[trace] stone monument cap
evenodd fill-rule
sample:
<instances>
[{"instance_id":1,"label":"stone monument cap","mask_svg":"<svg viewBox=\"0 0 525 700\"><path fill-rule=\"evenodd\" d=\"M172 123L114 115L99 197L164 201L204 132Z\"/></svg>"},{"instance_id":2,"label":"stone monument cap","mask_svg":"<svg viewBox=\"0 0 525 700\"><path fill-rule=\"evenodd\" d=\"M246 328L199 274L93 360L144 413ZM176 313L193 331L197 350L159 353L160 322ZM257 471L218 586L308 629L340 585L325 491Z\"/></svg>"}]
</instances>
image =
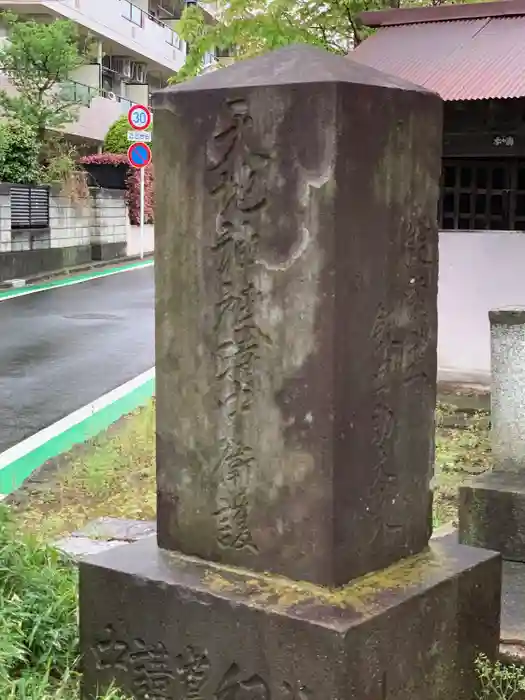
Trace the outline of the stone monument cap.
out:
<instances>
[{"instance_id":1,"label":"stone monument cap","mask_svg":"<svg viewBox=\"0 0 525 700\"><path fill-rule=\"evenodd\" d=\"M525 324L525 306L507 306L489 310L489 319L492 324L503 325L518 325Z\"/></svg>"},{"instance_id":2,"label":"stone monument cap","mask_svg":"<svg viewBox=\"0 0 525 700\"><path fill-rule=\"evenodd\" d=\"M229 66L197 77L192 80L171 86L155 93L153 97L153 105L158 108L162 106L163 98L175 93L212 90L248 88L311 83L344 83L365 85L410 91L429 93L426 89L355 61L349 58L332 54L322 49L308 45L296 44L250 59L246 59Z\"/></svg>"}]
</instances>

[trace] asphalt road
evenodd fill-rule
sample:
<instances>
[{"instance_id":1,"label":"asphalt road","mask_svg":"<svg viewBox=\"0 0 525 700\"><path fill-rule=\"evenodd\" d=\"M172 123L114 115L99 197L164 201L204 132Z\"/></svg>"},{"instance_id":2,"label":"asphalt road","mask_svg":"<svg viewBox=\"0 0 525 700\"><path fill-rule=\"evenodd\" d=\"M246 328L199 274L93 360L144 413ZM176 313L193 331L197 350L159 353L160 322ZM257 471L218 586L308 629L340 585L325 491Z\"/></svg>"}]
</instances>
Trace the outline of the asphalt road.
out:
<instances>
[{"instance_id":1,"label":"asphalt road","mask_svg":"<svg viewBox=\"0 0 525 700\"><path fill-rule=\"evenodd\" d=\"M0 301L0 453L15 444L154 366L154 269L150 266L81 283Z\"/></svg>"}]
</instances>

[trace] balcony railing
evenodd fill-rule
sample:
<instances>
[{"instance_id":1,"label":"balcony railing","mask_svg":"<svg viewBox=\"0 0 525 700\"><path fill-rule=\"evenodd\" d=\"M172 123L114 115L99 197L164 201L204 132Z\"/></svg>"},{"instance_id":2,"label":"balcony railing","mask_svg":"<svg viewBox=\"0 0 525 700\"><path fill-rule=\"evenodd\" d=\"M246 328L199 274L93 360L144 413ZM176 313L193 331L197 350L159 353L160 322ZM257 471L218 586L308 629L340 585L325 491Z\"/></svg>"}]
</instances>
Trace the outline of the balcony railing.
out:
<instances>
[{"instance_id":1,"label":"balcony railing","mask_svg":"<svg viewBox=\"0 0 525 700\"><path fill-rule=\"evenodd\" d=\"M120 104L123 115L127 113L132 106L137 103L126 98L109 91L103 90L99 92L101 96L111 100Z\"/></svg>"},{"instance_id":2,"label":"balcony railing","mask_svg":"<svg viewBox=\"0 0 525 700\"><path fill-rule=\"evenodd\" d=\"M123 6L122 15L123 17L132 23L140 27L144 27L144 16L146 13L139 7L135 5L127 0L121 0Z\"/></svg>"},{"instance_id":3,"label":"balcony railing","mask_svg":"<svg viewBox=\"0 0 525 700\"><path fill-rule=\"evenodd\" d=\"M96 97L102 97L121 104L122 113L127 113L132 106L137 103L127 98L107 90L103 90L74 81L68 81L60 84L60 94L66 99L86 107L90 107L92 100Z\"/></svg>"},{"instance_id":4,"label":"balcony railing","mask_svg":"<svg viewBox=\"0 0 525 700\"><path fill-rule=\"evenodd\" d=\"M74 81L68 81L60 84L60 93L64 99L81 104L84 106L89 107L93 99L100 94L100 91L96 88Z\"/></svg>"},{"instance_id":5,"label":"balcony railing","mask_svg":"<svg viewBox=\"0 0 525 700\"><path fill-rule=\"evenodd\" d=\"M169 26L150 13L135 5L129 0L119 0L122 2L123 6L122 16L130 22L140 27L144 27L145 23L147 20L151 21L165 29L166 35L165 42L177 49L182 50L182 41L178 34Z\"/></svg>"},{"instance_id":6,"label":"balcony railing","mask_svg":"<svg viewBox=\"0 0 525 700\"><path fill-rule=\"evenodd\" d=\"M209 51L204 54L203 60L203 64L204 68L210 67L211 66L217 63L217 59L215 53L210 51Z\"/></svg>"},{"instance_id":7,"label":"balcony railing","mask_svg":"<svg viewBox=\"0 0 525 700\"><path fill-rule=\"evenodd\" d=\"M169 26L165 25L166 30L167 34L166 42L172 46L177 49L182 50L182 46L183 42L179 35L173 30Z\"/></svg>"}]
</instances>

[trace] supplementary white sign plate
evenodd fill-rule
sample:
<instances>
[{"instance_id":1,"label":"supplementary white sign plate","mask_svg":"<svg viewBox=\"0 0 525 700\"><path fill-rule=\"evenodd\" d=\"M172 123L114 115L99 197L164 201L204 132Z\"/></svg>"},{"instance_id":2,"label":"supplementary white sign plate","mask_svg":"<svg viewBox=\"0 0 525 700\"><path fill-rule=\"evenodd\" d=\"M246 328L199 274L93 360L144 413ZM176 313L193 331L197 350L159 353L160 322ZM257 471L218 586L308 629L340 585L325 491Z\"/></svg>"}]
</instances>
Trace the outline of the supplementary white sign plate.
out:
<instances>
[{"instance_id":1,"label":"supplementary white sign plate","mask_svg":"<svg viewBox=\"0 0 525 700\"><path fill-rule=\"evenodd\" d=\"M151 132L139 131L128 131L127 138L129 142L146 142L148 143L152 141L152 136Z\"/></svg>"}]
</instances>

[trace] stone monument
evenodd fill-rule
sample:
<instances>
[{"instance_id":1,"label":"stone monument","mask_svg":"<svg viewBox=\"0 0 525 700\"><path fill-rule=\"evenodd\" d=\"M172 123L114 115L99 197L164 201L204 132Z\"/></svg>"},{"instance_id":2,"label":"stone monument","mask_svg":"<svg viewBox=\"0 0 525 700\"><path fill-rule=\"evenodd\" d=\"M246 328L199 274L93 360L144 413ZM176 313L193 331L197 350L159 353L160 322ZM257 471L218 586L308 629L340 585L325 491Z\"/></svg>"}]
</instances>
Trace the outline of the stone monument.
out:
<instances>
[{"instance_id":1,"label":"stone monument","mask_svg":"<svg viewBox=\"0 0 525 700\"><path fill-rule=\"evenodd\" d=\"M505 560L525 562L525 308L514 307L491 310L489 314L491 329L491 445L493 457L493 471L469 480L460 490L460 515L459 520L460 540L466 544L493 549L501 553Z\"/></svg>"},{"instance_id":2,"label":"stone monument","mask_svg":"<svg viewBox=\"0 0 525 700\"><path fill-rule=\"evenodd\" d=\"M156 94L154 99L156 196L158 542L148 539L84 561L80 569L80 623L86 700L113 681L139 700L472 700L474 654L495 654L499 629L500 556L444 540L429 545L436 378L437 225L436 214L442 133L440 98L435 95L374 70L313 48L296 46L240 63Z\"/></svg>"}]
</instances>

